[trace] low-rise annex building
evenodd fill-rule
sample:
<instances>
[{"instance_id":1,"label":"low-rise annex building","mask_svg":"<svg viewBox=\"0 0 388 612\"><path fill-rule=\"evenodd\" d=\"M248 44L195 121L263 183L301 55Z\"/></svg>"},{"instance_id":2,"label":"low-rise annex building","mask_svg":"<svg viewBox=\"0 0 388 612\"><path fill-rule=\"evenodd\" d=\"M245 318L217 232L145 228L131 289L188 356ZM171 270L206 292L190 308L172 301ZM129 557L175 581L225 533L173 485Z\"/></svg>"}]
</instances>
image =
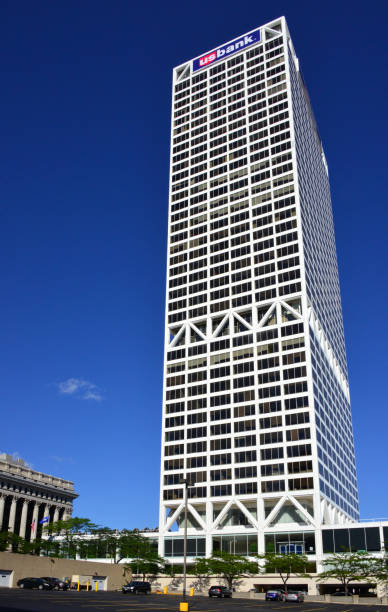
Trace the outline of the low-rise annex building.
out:
<instances>
[{"instance_id":1,"label":"low-rise annex building","mask_svg":"<svg viewBox=\"0 0 388 612\"><path fill-rule=\"evenodd\" d=\"M264 530L256 531L245 524L234 524L232 535L229 529L221 526L215 527L212 537L212 549L219 550L256 559L256 554L294 552L307 555L309 565L308 569L310 577L299 577L291 574L288 584L290 588L304 591L311 596L326 595L342 589L338 580L328 579L323 582L317 582L318 574L324 570L324 562L335 553L341 553L349 551L363 551L374 557L382 557L388 545L388 520L368 520L343 524L332 524L316 525L291 521L287 523L268 523ZM183 547L183 538L179 531L171 530L166 540L165 559L175 568L174 576L161 575L149 577L154 590L166 587L170 593L182 589ZM205 542L200 530L188 526L187 559L189 572L187 585L194 588L196 592L205 592L211 585L220 583L220 576L199 577L190 573L190 567L196 559L205 556ZM239 579L235 590L241 593L253 590L264 593L268 588L278 588L283 586L279 574L261 573ZM349 587L351 593L363 595L375 593L380 597L385 595L384 588L376 584L375 578L371 577L362 581L351 583ZM97 563L128 564L132 559L126 558L119 560L105 557L95 558L88 558L87 547L84 546L85 560ZM159 534L157 530L147 530L138 533L150 540L157 551ZM87 540L88 536L80 534L79 539Z\"/></svg>"},{"instance_id":2,"label":"low-rise annex building","mask_svg":"<svg viewBox=\"0 0 388 612\"><path fill-rule=\"evenodd\" d=\"M46 518L46 522L54 522L71 517L73 509L73 500L79 496L74 490L74 483L55 476L36 471L26 464L24 460L4 453L0 455L0 531L8 531L24 538L28 541L34 541L41 530L41 521Z\"/></svg>"}]
</instances>

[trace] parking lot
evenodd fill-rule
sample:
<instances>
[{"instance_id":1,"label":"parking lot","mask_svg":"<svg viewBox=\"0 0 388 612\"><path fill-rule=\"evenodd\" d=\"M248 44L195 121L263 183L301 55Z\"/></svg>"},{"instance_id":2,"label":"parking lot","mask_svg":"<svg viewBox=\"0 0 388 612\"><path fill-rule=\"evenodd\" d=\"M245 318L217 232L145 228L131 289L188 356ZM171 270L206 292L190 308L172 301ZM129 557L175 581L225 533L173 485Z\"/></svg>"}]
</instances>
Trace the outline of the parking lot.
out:
<instances>
[{"instance_id":1,"label":"parking lot","mask_svg":"<svg viewBox=\"0 0 388 612\"><path fill-rule=\"evenodd\" d=\"M77 612L101 611L110 612L156 612L160 611L173 612L179 612L179 603L183 598L173 595L124 595L118 592L53 592L25 591L14 589L0 589L0 612L68 612L69 610ZM260 611L277 612L291 607L293 612L381 612L388 611L387 607L375 604L367 605L355 605L331 603L311 603L307 601L303 604L299 604L280 602L266 602L262 600L239 599L236 593L232 599L209 599L208 597L196 596L189 598L189 611L208 612L233 612L237 611L248 612Z\"/></svg>"}]
</instances>

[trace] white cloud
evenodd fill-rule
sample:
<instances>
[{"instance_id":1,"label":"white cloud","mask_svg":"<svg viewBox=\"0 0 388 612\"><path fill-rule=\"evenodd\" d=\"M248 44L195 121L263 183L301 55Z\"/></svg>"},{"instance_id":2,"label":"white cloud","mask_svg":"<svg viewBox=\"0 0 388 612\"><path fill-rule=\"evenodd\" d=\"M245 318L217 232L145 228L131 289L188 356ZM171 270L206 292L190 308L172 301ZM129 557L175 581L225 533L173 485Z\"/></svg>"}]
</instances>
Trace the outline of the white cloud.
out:
<instances>
[{"instance_id":1,"label":"white cloud","mask_svg":"<svg viewBox=\"0 0 388 612\"><path fill-rule=\"evenodd\" d=\"M77 399L97 401L103 401L103 396L99 389L95 384L80 378L70 378L66 380L58 383L56 383L60 394L65 395L76 397Z\"/></svg>"},{"instance_id":2,"label":"white cloud","mask_svg":"<svg viewBox=\"0 0 388 612\"><path fill-rule=\"evenodd\" d=\"M103 398L102 394L97 390L95 389L88 389L84 394L83 399L99 401L101 401Z\"/></svg>"},{"instance_id":3,"label":"white cloud","mask_svg":"<svg viewBox=\"0 0 388 612\"><path fill-rule=\"evenodd\" d=\"M59 456L53 455L55 456L51 456L51 459L56 462L61 463L67 463L74 464L75 462L73 458L71 457L65 457Z\"/></svg>"}]
</instances>

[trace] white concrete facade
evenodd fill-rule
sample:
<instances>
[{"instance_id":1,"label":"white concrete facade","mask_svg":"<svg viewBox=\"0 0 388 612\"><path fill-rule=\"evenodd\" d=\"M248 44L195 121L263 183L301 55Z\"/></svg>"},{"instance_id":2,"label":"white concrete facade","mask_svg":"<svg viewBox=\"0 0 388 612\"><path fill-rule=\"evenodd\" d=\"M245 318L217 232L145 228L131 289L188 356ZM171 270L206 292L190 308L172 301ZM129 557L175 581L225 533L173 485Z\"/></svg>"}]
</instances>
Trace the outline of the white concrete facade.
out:
<instances>
[{"instance_id":1,"label":"white concrete facade","mask_svg":"<svg viewBox=\"0 0 388 612\"><path fill-rule=\"evenodd\" d=\"M266 551L269 533L285 534L272 544L277 552L295 551L321 557L321 526L351 524L359 519L352 425L334 233L327 166L308 97L284 17L280 18L173 69L173 82L169 225L168 238L160 512L159 525L159 554L177 560L183 529L183 478L190 478L188 531L191 556L210 555L215 547L241 554Z\"/></svg>"}]
</instances>

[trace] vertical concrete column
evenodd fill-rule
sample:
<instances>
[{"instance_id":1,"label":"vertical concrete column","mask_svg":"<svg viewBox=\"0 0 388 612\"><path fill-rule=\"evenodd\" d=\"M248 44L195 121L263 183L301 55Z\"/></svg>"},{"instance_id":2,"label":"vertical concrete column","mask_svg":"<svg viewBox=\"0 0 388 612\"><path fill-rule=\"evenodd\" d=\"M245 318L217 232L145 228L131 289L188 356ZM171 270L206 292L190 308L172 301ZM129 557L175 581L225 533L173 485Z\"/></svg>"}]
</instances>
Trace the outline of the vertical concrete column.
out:
<instances>
[{"instance_id":1,"label":"vertical concrete column","mask_svg":"<svg viewBox=\"0 0 388 612\"><path fill-rule=\"evenodd\" d=\"M320 529L316 529L315 532L315 545L316 549L315 552L317 561L316 562L316 569L317 573L323 572L324 568L322 561L323 557L322 535L322 531ZM316 591L318 594L318 587L316 584Z\"/></svg>"},{"instance_id":2,"label":"vertical concrete column","mask_svg":"<svg viewBox=\"0 0 388 612\"><path fill-rule=\"evenodd\" d=\"M50 506L47 504L44 505L43 514L43 519L48 516L49 517L49 521L47 522L50 522L50 513L49 515ZM45 523L42 525L46 525L49 523Z\"/></svg>"},{"instance_id":3,"label":"vertical concrete column","mask_svg":"<svg viewBox=\"0 0 388 612\"><path fill-rule=\"evenodd\" d=\"M3 520L4 516L4 512L5 500L6 499L5 495L1 495L0 493L0 532L2 529Z\"/></svg>"},{"instance_id":4,"label":"vertical concrete column","mask_svg":"<svg viewBox=\"0 0 388 612\"><path fill-rule=\"evenodd\" d=\"M58 506L55 506L54 516L53 517L53 521L54 523L58 522L59 518L59 512L60 510Z\"/></svg>"},{"instance_id":5,"label":"vertical concrete column","mask_svg":"<svg viewBox=\"0 0 388 612\"><path fill-rule=\"evenodd\" d=\"M20 527L19 533L20 537L25 538L26 532L27 523L28 505L28 501L24 500L22 509Z\"/></svg>"},{"instance_id":6,"label":"vertical concrete column","mask_svg":"<svg viewBox=\"0 0 388 612\"><path fill-rule=\"evenodd\" d=\"M210 501L206 501L206 530L205 545L206 557L210 557L212 553L212 536L211 532L212 526L214 520L213 513L213 503Z\"/></svg>"},{"instance_id":7,"label":"vertical concrete column","mask_svg":"<svg viewBox=\"0 0 388 612\"><path fill-rule=\"evenodd\" d=\"M8 527L8 531L14 533L15 525L16 514L16 510L18 498L14 496L12 498L10 510L9 521Z\"/></svg>"},{"instance_id":8,"label":"vertical concrete column","mask_svg":"<svg viewBox=\"0 0 388 612\"><path fill-rule=\"evenodd\" d=\"M36 502L35 501L31 526L31 534L30 541L32 542L36 540L36 539L38 524L39 506L41 505Z\"/></svg>"}]
</instances>

